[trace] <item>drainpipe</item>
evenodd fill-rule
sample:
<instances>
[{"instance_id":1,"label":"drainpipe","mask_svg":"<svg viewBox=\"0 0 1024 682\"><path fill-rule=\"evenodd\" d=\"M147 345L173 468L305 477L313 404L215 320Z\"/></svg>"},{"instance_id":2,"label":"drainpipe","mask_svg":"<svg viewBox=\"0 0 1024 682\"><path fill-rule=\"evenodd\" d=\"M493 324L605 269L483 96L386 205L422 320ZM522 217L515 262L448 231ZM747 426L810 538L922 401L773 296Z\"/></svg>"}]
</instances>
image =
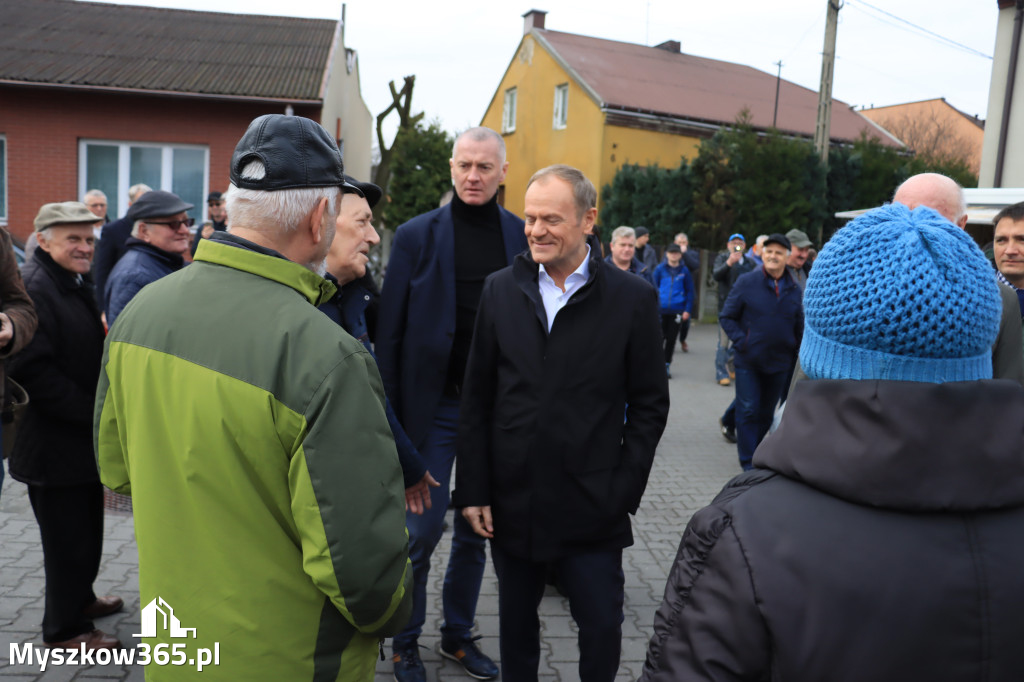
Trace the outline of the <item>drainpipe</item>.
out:
<instances>
[{"instance_id":1,"label":"drainpipe","mask_svg":"<svg viewBox=\"0 0 1024 682\"><path fill-rule=\"evenodd\" d=\"M1005 90L993 186L997 188L1001 187L1011 109L1022 30L1022 23L1024 23L1024 0L1016 0L1016 7L1009 65L1008 66L1007 82Z\"/></svg>"}]
</instances>

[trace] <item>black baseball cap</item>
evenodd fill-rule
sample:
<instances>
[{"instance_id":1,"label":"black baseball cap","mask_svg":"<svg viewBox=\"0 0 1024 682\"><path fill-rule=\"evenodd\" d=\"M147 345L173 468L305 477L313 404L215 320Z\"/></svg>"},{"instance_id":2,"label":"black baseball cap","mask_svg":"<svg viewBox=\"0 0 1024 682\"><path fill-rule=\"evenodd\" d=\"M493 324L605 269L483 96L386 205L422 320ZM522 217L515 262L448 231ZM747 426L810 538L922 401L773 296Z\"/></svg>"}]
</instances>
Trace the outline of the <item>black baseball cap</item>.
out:
<instances>
[{"instance_id":1,"label":"black baseball cap","mask_svg":"<svg viewBox=\"0 0 1024 682\"><path fill-rule=\"evenodd\" d=\"M762 247L774 243L782 246L787 250L791 250L791 245L789 239L784 235L780 233L773 233L763 243Z\"/></svg>"},{"instance_id":2,"label":"black baseball cap","mask_svg":"<svg viewBox=\"0 0 1024 682\"><path fill-rule=\"evenodd\" d=\"M333 138L319 123L303 117L278 114L268 114L254 119L236 146L231 161L230 180L238 188L265 191L332 186L354 190L345 180L342 154ZM262 178L242 178L242 171L249 163L257 160L263 163L265 173Z\"/></svg>"},{"instance_id":3,"label":"black baseball cap","mask_svg":"<svg viewBox=\"0 0 1024 682\"><path fill-rule=\"evenodd\" d=\"M383 193L380 187L372 183L366 182L361 182L350 176L345 175L346 184L341 188L343 192L348 192L357 194L366 199L371 209L378 203L381 198Z\"/></svg>"}]
</instances>

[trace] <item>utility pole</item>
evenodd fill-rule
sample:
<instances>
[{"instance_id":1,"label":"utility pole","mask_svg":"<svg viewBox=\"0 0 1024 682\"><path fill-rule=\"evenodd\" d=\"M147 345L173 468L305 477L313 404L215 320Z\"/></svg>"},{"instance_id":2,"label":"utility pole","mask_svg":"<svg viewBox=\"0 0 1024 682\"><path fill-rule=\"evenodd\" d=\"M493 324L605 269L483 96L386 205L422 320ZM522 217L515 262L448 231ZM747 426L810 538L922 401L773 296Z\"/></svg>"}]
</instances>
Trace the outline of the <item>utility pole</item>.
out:
<instances>
[{"instance_id":1,"label":"utility pole","mask_svg":"<svg viewBox=\"0 0 1024 682\"><path fill-rule=\"evenodd\" d=\"M828 5L822 62L821 81L819 91L819 99L815 137L815 147L823 163L827 164L829 148L833 74L835 58L835 48L839 10L842 8L841 0L826 0Z\"/></svg>"},{"instance_id":2,"label":"utility pole","mask_svg":"<svg viewBox=\"0 0 1024 682\"><path fill-rule=\"evenodd\" d=\"M775 98L772 127L776 128L778 106L781 80L781 69L784 63L780 60L774 64L778 66L777 84Z\"/></svg>"}]
</instances>

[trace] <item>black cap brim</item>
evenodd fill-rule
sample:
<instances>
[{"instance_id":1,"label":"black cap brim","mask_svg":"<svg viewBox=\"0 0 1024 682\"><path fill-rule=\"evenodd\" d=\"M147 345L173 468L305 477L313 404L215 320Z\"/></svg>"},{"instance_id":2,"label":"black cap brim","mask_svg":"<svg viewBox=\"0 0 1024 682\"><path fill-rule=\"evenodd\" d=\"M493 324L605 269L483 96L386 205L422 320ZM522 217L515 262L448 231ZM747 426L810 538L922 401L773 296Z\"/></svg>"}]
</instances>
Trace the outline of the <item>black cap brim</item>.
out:
<instances>
[{"instance_id":1,"label":"black cap brim","mask_svg":"<svg viewBox=\"0 0 1024 682\"><path fill-rule=\"evenodd\" d=\"M366 182L361 182L350 176L345 175L345 181L340 187L343 192L355 193L366 199L371 209L378 203L381 198L383 193L380 187L372 183Z\"/></svg>"}]
</instances>

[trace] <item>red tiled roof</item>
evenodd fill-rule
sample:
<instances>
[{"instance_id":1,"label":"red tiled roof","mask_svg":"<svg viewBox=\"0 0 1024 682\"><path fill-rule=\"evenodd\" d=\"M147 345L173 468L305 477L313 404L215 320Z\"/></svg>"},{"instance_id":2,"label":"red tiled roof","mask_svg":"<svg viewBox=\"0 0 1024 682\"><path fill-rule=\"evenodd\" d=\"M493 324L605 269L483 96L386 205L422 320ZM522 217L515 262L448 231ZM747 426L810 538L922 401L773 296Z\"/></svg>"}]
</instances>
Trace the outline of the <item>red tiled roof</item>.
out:
<instances>
[{"instance_id":1,"label":"red tiled roof","mask_svg":"<svg viewBox=\"0 0 1024 682\"><path fill-rule=\"evenodd\" d=\"M713 124L732 124L745 106L749 110L754 128L771 128L775 102L776 76L747 66L639 45L541 29L534 29L601 100L607 108L636 111ZM816 125L818 97L816 92L782 79L776 127L782 132L813 137ZM852 142L864 131L888 144L897 144L844 103L833 99L830 138Z\"/></svg>"},{"instance_id":2,"label":"red tiled roof","mask_svg":"<svg viewBox=\"0 0 1024 682\"><path fill-rule=\"evenodd\" d=\"M322 100L321 89L338 21L175 10L63 0L0 0L0 81L213 95L296 100Z\"/></svg>"}]
</instances>

